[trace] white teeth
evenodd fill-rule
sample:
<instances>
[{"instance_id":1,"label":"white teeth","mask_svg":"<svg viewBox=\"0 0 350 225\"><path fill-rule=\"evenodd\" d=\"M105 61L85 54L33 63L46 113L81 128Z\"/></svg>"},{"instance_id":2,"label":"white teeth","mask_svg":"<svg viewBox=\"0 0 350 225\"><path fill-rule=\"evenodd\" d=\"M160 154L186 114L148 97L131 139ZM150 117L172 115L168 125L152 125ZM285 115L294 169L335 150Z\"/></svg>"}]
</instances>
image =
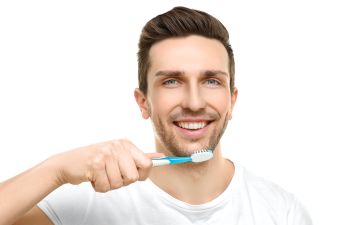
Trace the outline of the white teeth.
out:
<instances>
[{"instance_id":1,"label":"white teeth","mask_svg":"<svg viewBox=\"0 0 350 225\"><path fill-rule=\"evenodd\" d=\"M177 123L179 127L187 129L195 130L196 129L200 129L206 126L207 123L205 122L179 122Z\"/></svg>"}]
</instances>

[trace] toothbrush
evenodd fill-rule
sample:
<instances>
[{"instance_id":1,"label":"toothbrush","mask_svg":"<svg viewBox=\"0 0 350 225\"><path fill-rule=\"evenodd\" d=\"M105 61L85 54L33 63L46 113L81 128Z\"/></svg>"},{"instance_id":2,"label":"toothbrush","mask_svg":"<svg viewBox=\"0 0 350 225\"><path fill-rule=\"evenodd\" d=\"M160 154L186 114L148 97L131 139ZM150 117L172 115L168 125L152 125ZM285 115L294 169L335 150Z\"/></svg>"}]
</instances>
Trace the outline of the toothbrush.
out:
<instances>
[{"instance_id":1,"label":"toothbrush","mask_svg":"<svg viewBox=\"0 0 350 225\"><path fill-rule=\"evenodd\" d=\"M191 162L197 163L209 160L210 159L213 157L213 153L212 150L208 149L204 149L199 151L194 152L191 156L185 157L176 157L170 156L158 158L154 158L152 159L153 167L165 165L170 165L182 163Z\"/></svg>"}]
</instances>

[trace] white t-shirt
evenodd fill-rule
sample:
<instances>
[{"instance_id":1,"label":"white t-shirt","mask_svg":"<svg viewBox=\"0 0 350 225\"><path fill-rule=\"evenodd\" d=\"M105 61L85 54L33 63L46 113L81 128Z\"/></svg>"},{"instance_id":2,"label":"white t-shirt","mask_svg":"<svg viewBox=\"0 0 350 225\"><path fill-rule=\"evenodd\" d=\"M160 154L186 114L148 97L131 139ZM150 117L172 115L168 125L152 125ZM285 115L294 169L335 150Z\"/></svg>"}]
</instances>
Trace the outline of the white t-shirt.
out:
<instances>
[{"instance_id":1,"label":"white t-shirt","mask_svg":"<svg viewBox=\"0 0 350 225\"><path fill-rule=\"evenodd\" d=\"M228 224L237 225L312 225L311 220L306 211L293 195L285 191L275 184L255 176L238 164L235 164L235 174L231 182L225 191L212 201L199 205L192 205L176 199L162 190L149 180L138 182L122 188L105 193L96 193L88 182L80 185L64 185L50 194L42 201L38 205L48 216L54 224L73 225L134 225L138 224L161 225L213 224L222 225Z\"/></svg>"}]
</instances>

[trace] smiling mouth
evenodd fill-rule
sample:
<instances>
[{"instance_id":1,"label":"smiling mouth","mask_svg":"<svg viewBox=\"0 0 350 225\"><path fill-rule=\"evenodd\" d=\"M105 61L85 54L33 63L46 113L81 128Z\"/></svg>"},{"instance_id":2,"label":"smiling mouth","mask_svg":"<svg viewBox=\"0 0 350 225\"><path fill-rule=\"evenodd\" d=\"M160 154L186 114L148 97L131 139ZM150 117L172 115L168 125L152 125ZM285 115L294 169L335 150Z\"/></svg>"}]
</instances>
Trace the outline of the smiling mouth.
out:
<instances>
[{"instance_id":1,"label":"smiling mouth","mask_svg":"<svg viewBox=\"0 0 350 225\"><path fill-rule=\"evenodd\" d=\"M178 127L183 128L181 129L194 130L198 130L202 129L210 124L213 121L200 121L196 122L180 121L175 121L174 124Z\"/></svg>"}]
</instances>

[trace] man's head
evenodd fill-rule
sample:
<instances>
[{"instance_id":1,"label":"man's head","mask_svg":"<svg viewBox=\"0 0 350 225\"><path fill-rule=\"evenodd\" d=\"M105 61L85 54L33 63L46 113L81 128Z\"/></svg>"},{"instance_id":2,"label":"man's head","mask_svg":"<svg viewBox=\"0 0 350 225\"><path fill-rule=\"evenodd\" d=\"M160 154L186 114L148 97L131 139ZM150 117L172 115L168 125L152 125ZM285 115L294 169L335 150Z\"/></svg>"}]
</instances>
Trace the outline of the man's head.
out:
<instances>
[{"instance_id":1,"label":"man's head","mask_svg":"<svg viewBox=\"0 0 350 225\"><path fill-rule=\"evenodd\" d=\"M218 20L206 13L182 7L177 7L150 20L145 26L140 37L138 57L139 62L139 89L135 90L135 96L145 119L151 117L155 131L157 148L176 155L186 155L203 148L215 148L219 141L231 116L233 106L236 100L237 92L234 86L234 62L232 50L229 43L229 36L227 30Z\"/></svg>"},{"instance_id":2,"label":"man's head","mask_svg":"<svg viewBox=\"0 0 350 225\"><path fill-rule=\"evenodd\" d=\"M146 96L148 87L147 82L147 76L151 63L149 55L149 52L152 46L156 43L169 38L180 37L184 37L195 34L220 41L225 48L227 52L229 59L230 85L231 91L232 93L234 86L235 65L232 48L229 42L229 33L221 22L214 17L204 12L198 10L190 9L183 7L175 7L175 8L150 20L144 27L141 34L139 42L138 61L138 80L140 89Z\"/></svg>"}]
</instances>

